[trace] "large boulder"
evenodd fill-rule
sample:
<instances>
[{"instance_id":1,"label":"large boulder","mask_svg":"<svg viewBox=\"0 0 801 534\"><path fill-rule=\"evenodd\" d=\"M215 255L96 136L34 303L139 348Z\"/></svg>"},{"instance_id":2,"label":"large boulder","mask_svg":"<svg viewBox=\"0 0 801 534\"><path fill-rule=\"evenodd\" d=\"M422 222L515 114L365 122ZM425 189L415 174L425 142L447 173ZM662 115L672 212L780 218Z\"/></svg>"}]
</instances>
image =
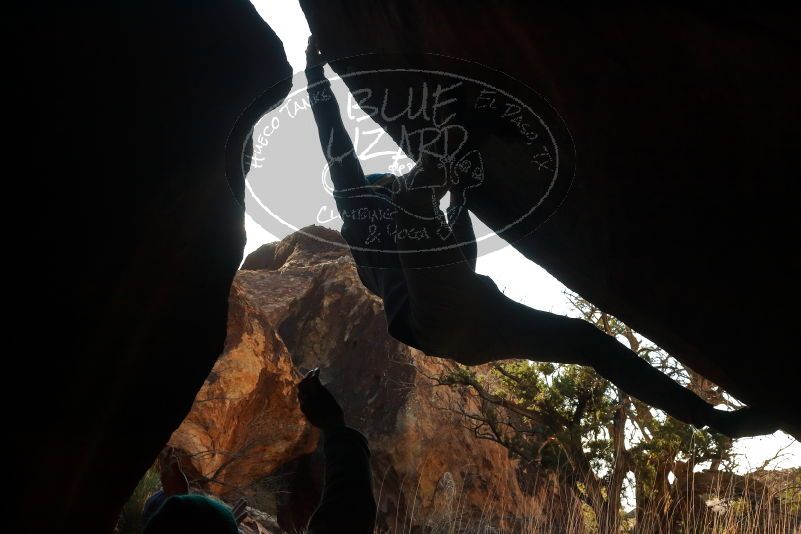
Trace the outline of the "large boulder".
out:
<instances>
[{"instance_id":1,"label":"large boulder","mask_svg":"<svg viewBox=\"0 0 801 534\"><path fill-rule=\"evenodd\" d=\"M308 227L278 243L267 244L249 256L232 284L227 346L199 393L192 410L170 442L185 454L187 471L200 487L231 500L243 495L252 497L264 478L286 476L282 488L290 493L278 499L279 520L287 531L304 526L319 497L321 468L316 433L300 414L293 386L307 369L320 366L322 379L343 405L348 423L363 432L370 441L376 494L379 499L379 526L387 528L405 521L419 526L449 520L451 514L461 514L467 522L483 517L493 525L510 527L515 519L536 516L547 496L552 506L563 504L543 480L528 473L498 444L476 438L459 416L445 408L476 402L447 387L438 388L430 378L440 376L444 362L401 344L387 334L381 301L361 286L351 257L337 233L320 227Z\"/></svg>"},{"instance_id":2,"label":"large boulder","mask_svg":"<svg viewBox=\"0 0 801 534\"><path fill-rule=\"evenodd\" d=\"M519 80L544 97L560 114L575 144L575 178L562 206L543 224L543 218L505 229L503 237L573 290L622 320L749 405L770 410L783 420L784 428L800 436L793 354L798 354L794 324L800 256L797 176L801 175L801 108L796 103L801 90L801 46L791 21L798 20L799 10L724 10L695 7L572 7L538 3L373 2L301 0L301 4L325 54L340 75L376 68L388 56L397 65L436 70L446 56L477 62ZM490 227L499 231L520 217L539 193L530 171L489 174L483 186L471 192L469 208ZM402 95L419 85L421 73L345 76L352 91L371 87L373 94L361 107L380 106L385 92ZM491 134L497 125L476 120L474 140L488 167L502 169L513 145ZM375 117L400 142L398 122ZM406 122L420 128L425 116ZM490 84L507 76L490 74ZM458 101L448 111L460 111Z\"/></svg>"}]
</instances>

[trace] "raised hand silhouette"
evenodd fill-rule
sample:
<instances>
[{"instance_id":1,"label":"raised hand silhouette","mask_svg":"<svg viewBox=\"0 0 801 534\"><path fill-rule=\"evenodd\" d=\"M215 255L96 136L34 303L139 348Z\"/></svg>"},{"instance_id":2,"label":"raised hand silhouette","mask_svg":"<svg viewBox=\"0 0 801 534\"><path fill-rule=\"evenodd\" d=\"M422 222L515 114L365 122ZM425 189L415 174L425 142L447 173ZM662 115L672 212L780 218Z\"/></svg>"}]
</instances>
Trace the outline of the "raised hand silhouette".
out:
<instances>
[{"instance_id":1,"label":"raised hand silhouette","mask_svg":"<svg viewBox=\"0 0 801 534\"><path fill-rule=\"evenodd\" d=\"M335 398L319 380L320 368L315 368L307 373L297 386L297 394L301 410L312 425L324 430L330 430L345 425L344 412Z\"/></svg>"},{"instance_id":2,"label":"raised hand silhouette","mask_svg":"<svg viewBox=\"0 0 801 534\"><path fill-rule=\"evenodd\" d=\"M311 534L332 534L336 533L369 534L374 531L376 507L372 489L372 478L369 446L366 438L356 430L345 426L343 410L334 397L320 381L320 368L315 368L308 372L296 387L301 410L312 425L322 430L322 447L325 460L325 481L320 503L309 522L307 532Z\"/></svg>"},{"instance_id":3,"label":"raised hand silhouette","mask_svg":"<svg viewBox=\"0 0 801 534\"><path fill-rule=\"evenodd\" d=\"M321 51L320 51L317 39L314 35L310 35L308 39L307 46L305 51L307 63L307 68L318 65L324 62L323 56Z\"/></svg>"}]
</instances>

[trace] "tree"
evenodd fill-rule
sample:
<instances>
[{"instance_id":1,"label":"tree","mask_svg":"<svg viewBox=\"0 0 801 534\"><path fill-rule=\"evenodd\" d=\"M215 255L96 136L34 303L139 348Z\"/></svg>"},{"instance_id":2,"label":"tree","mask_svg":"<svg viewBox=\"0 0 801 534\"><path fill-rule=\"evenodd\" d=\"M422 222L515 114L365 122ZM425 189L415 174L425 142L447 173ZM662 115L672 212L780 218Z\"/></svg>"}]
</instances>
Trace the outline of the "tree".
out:
<instances>
[{"instance_id":1,"label":"tree","mask_svg":"<svg viewBox=\"0 0 801 534\"><path fill-rule=\"evenodd\" d=\"M601 377L592 368L517 360L497 363L480 368L452 364L441 376L431 377L438 385L463 389L479 401L469 406L451 404L445 408L457 413L478 438L497 442L534 469L545 469L556 474L595 514L600 532L617 532L621 529L623 488L629 474L634 473L638 525L653 525L652 531L669 530L678 500L668 478L678 462L683 462L683 472L692 473L695 465L708 461L713 472L730 465L731 439L715 432L693 428L647 406ZM634 332L628 326L575 295L567 297L580 316L608 334L625 341L633 351L711 404L736 404L716 385L704 379Z\"/></svg>"}]
</instances>

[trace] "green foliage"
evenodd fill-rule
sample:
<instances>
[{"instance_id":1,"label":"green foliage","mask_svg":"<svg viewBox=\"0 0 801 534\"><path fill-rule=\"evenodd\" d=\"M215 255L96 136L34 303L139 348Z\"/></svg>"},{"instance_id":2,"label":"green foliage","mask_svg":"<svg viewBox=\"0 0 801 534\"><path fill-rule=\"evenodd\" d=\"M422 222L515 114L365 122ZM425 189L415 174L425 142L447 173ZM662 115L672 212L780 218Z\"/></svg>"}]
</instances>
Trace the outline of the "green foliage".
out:
<instances>
[{"instance_id":1,"label":"green foliage","mask_svg":"<svg viewBox=\"0 0 801 534\"><path fill-rule=\"evenodd\" d=\"M140 480L133 492L124 506L119 517L115 531L116 534L141 534L144 527L142 520L142 511L147 498L160 488L160 479L158 469L151 467Z\"/></svg>"},{"instance_id":2,"label":"green foliage","mask_svg":"<svg viewBox=\"0 0 801 534\"><path fill-rule=\"evenodd\" d=\"M684 424L630 397L588 367L518 360L494 364L487 373L476 373L475 368L458 366L439 380L441 384L473 388L481 401L478 413L466 414L472 428L479 437L495 440L508 448L512 454L558 474L567 483L572 484L577 495L597 509L599 498L608 500L615 511L620 508L620 495L609 495L613 479L617 481L613 491L619 491L621 473L634 472L639 496L657 492L660 474L663 479L676 461L686 462L691 466L713 459L723 466L730 465L729 451L732 441L717 433ZM694 375L662 350L638 336L625 324L603 313L585 300L573 295L569 299L581 316L608 334L616 337L653 365L683 384L690 384ZM722 393L713 384L703 384L713 405Z\"/></svg>"},{"instance_id":3,"label":"green foliage","mask_svg":"<svg viewBox=\"0 0 801 534\"><path fill-rule=\"evenodd\" d=\"M801 467L788 469L787 481L777 495L780 502L784 504L788 515L801 518Z\"/></svg>"}]
</instances>

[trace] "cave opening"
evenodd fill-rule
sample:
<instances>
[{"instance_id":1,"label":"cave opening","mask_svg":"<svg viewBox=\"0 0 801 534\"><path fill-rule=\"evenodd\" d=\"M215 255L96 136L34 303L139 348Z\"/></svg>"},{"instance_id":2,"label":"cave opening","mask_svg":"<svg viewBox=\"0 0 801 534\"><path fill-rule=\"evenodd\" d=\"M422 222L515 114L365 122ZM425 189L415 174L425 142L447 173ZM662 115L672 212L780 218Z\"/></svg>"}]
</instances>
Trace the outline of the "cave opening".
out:
<instances>
[{"instance_id":1,"label":"cave opening","mask_svg":"<svg viewBox=\"0 0 801 534\"><path fill-rule=\"evenodd\" d=\"M783 429L798 436L795 301L789 282L797 277L797 213L798 136L799 52L789 12L726 12L690 7L567 9L510 3L449 5L417 2L236 2L123 3L31 9L32 46L21 46L23 88L10 111L21 116L21 143L36 147L42 124L59 140L28 160L46 167L37 197L55 202L37 210L44 231L25 239L44 251L22 301L41 308L25 315L34 329L12 375L27 388L12 418L17 530L141 532L144 502L168 487L214 496L212 508L258 532L305 524L321 489L326 431L353 444L363 460L370 451L379 528L386 531L499 529L571 532L675 529L693 522L772 532L796 530L799 444L781 432L758 438L726 438ZM319 419L308 410L310 394L340 406ZM326 66L305 65L308 29L315 30L311 58ZM359 185L351 189L340 171L353 162ZM323 135L335 118L347 135Z\"/></svg>"},{"instance_id":2,"label":"cave opening","mask_svg":"<svg viewBox=\"0 0 801 534\"><path fill-rule=\"evenodd\" d=\"M242 267L247 272L266 268L257 251L265 245L290 239L291 255L276 262L275 251L271 248L269 272L285 270L296 253L299 268L339 257L344 244L327 231L309 231L308 239L289 237L313 224L338 232L342 221L335 208L328 164L316 141L317 130L307 92L304 51L310 31L299 5L255 2L257 9L282 40L294 73L291 92L284 102L258 120L253 133L254 150L246 180L246 256L255 253ZM332 316L321 313L332 299L346 302L345 310L359 309L342 280L297 288L289 279L290 291L301 291L285 320L272 327L271 351L288 351L300 374L315 366L323 366L333 374L328 385L361 415L360 424L378 434L393 435L401 421L395 411L415 397L407 392L413 388L423 389L421 377L441 386L445 380L407 354L391 357L389 368L364 352L385 350L376 339L383 322L372 313L354 322L359 333L349 332L349 326L326 324ZM626 343L680 383L706 393L708 401L724 409L735 409L743 404L613 317L571 291L549 273L508 244L498 247L483 239L478 241L477 271L492 278L505 294L525 305L591 321ZM416 163L359 104L367 101L357 97L344 82L333 86L347 130L365 174L403 174L413 169ZM702 433L690 438L685 452L676 451L673 461L691 462L691 472L701 472L721 460L703 455L721 453L747 456L752 463L786 446L792 439L779 431L768 440L743 439L713 446L693 442L711 439ZM665 413L642 405L632 409L617 437L602 424L594 435L586 434L575 445L589 453L597 441L616 442L627 452L637 450L654 438L654 429L671 425ZM631 465L616 475L618 499L626 514L642 513L636 502L652 502L644 497L642 485L657 483L647 475L639 487ZM306 450L306 454L317 454L315 462L302 462L302 470L291 456L299 451L292 446L285 462L264 468L264 476L287 470L301 481L313 476L313 466L320 467L319 451ZM410 503L398 504L410 498L403 482L396 481L385 493L386 503L378 502L388 521ZM558 390L576 370L568 367L550 367L528 362L542 377L542 385ZM593 460L591 480L613 479L615 456ZM307 517L314 509L302 500L293 505L290 498L282 516L285 524L298 524L298 508L303 508ZM430 520L448 521L435 492L426 509ZM382 467L395 469L393 462L403 463L396 448L382 451ZM403 465L407 476L419 476L419 482L436 475L420 472L423 464ZM354 351L366 360L359 364L329 355L338 351ZM613 402L638 403L612 387L604 393ZM343 376L361 376L365 390L354 397L351 384ZM685 477L676 485L677 476L669 469L665 474L666 488L688 485ZM478 234L493 233L479 218L470 213ZM577 482L577 494L590 502L587 480ZM463 416L477 418L447 398L448 409ZM255 272L241 274L254 278L248 281L250 292L263 282ZM400 375L391 369L393 365L417 367L414 373ZM308 241L329 241L333 250L316 250ZM483 469L503 473L505 468L484 459ZM489 476L480 470L462 472L463 482L474 476ZM343 81L327 64L324 73L328 79ZM408 390L400 397L387 394L389 386ZM248 495L246 486L222 493ZM441 198L440 209L448 207L449 195ZM576 461L557 455L548 461ZM331 342L329 338L346 338L350 343ZM539 497L541 486L526 491ZM599 508L588 507L598 522ZM273 272L270 284L282 283ZM703 449L701 462L692 455ZM462 394L470 387L468 382L461 384ZM646 430L643 416L654 426ZM374 375L372 387L363 382ZM521 478L531 484L530 474ZM409 104L415 95L410 89ZM303 312L303 321L295 319Z\"/></svg>"}]
</instances>

